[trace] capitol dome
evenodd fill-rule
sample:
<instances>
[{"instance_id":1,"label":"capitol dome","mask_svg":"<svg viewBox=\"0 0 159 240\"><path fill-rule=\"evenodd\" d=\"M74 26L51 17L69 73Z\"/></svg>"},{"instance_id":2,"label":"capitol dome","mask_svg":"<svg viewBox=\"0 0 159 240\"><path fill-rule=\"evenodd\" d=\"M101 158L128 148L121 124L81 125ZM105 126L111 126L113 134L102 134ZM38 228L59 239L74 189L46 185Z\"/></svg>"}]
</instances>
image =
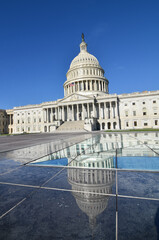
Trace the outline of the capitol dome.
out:
<instances>
[{"instance_id":1,"label":"capitol dome","mask_svg":"<svg viewBox=\"0 0 159 240\"><path fill-rule=\"evenodd\" d=\"M67 80L64 84L64 95L65 97L74 93L78 93L86 95L108 94L108 86L109 82L104 76L104 71L100 65L96 57L89 53L88 53L87 49L87 45L84 39L84 35L82 33L82 41L80 45L80 52L72 61L70 65L70 67L66 75L67 76Z\"/></svg>"},{"instance_id":2,"label":"capitol dome","mask_svg":"<svg viewBox=\"0 0 159 240\"><path fill-rule=\"evenodd\" d=\"M74 68L75 67L79 67L79 66L87 64L95 66L100 67L99 63L96 57L91 54L86 51L88 50L82 52L82 50L72 61L70 65L70 69Z\"/></svg>"}]
</instances>

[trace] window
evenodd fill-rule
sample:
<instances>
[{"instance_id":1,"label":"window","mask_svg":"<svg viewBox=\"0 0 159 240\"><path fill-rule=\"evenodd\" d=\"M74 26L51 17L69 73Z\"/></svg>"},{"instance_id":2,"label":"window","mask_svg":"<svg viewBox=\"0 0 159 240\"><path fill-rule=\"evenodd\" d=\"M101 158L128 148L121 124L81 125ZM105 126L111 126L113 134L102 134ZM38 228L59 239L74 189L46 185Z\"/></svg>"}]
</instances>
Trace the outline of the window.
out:
<instances>
[{"instance_id":1,"label":"window","mask_svg":"<svg viewBox=\"0 0 159 240\"><path fill-rule=\"evenodd\" d=\"M41 118L39 118L39 122L41 122Z\"/></svg>"},{"instance_id":2,"label":"window","mask_svg":"<svg viewBox=\"0 0 159 240\"><path fill-rule=\"evenodd\" d=\"M28 131L30 131L30 127L28 127Z\"/></svg>"},{"instance_id":3,"label":"window","mask_svg":"<svg viewBox=\"0 0 159 240\"><path fill-rule=\"evenodd\" d=\"M125 111L125 116L128 117L128 111Z\"/></svg>"},{"instance_id":4,"label":"window","mask_svg":"<svg viewBox=\"0 0 159 240\"><path fill-rule=\"evenodd\" d=\"M129 122L126 122L126 127L129 127Z\"/></svg>"},{"instance_id":5,"label":"window","mask_svg":"<svg viewBox=\"0 0 159 240\"><path fill-rule=\"evenodd\" d=\"M134 126L137 126L137 121L134 121Z\"/></svg>"},{"instance_id":6,"label":"window","mask_svg":"<svg viewBox=\"0 0 159 240\"><path fill-rule=\"evenodd\" d=\"M125 106L127 106L127 103L125 103Z\"/></svg>"},{"instance_id":7,"label":"window","mask_svg":"<svg viewBox=\"0 0 159 240\"><path fill-rule=\"evenodd\" d=\"M154 100L153 103L156 103L156 100Z\"/></svg>"},{"instance_id":8,"label":"window","mask_svg":"<svg viewBox=\"0 0 159 240\"><path fill-rule=\"evenodd\" d=\"M136 116L136 111L133 111L133 116Z\"/></svg>"},{"instance_id":9,"label":"window","mask_svg":"<svg viewBox=\"0 0 159 240\"><path fill-rule=\"evenodd\" d=\"M30 123L30 117L28 117L28 123Z\"/></svg>"},{"instance_id":10,"label":"window","mask_svg":"<svg viewBox=\"0 0 159 240\"><path fill-rule=\"evenodd\" d=\"M142 103L145 104L145 102Z\"/></svg>"},{"instance_id":11,"label":"window","mask_svg":"<svg viewBox=\"0 0 159 240\"><path fill-rule=\"evenodd\" d=\"M154 115L157 115L157 112L154 112Z\"/></svg>"},{"instance_id":12,"label":"window","mask_svg":"<svg viewBox=\"0 0 159 240\"><path fill-rule=\"evenodd\" d=\"M34 124L36 121L36 119L34 119Z\"/></svg>"},{"instance_id":13,"label":"window","mask_svg":"<svg viewBox=\"0 0 159 240\"><path fill-rule=\"evenodd\" d=\"M155 125L158 125L158 120L155 120Z\"/></svg>"},{"instance_id":14,"label":"window","mask_svg":"<svg viewBox=\"0 0 159 240\"><path fill-rule=\"evenodd\" d=\"M149 124L145 123L144 122L144 126L147 126Z\"/></svg>"},{"instance_id":15,"label":"window","mask_svg":"<svg viewBox=\"0 0 159 240\"><path fill-rule=\"evenodd\" d=\"M132 105L135 105L135 102L133 102Z\"/></svg>"},{"instance_id":16,"label":"window","mask_svg":"<svg viewBox=\"0 0 159 240\"><path fill-rule=\"evenodd\" d=\"M143 115L147 115L146 112L143 112Z\"/></svg>"},{"instance_id":17,"label":"window","mask_svg":"<svg viewBox=\"0 0 159 240\"><path fill-rule=\"evenodd\" d=\"M20 122L18 119L17 121L18 125Z\"/></svg>"}]
</instances>

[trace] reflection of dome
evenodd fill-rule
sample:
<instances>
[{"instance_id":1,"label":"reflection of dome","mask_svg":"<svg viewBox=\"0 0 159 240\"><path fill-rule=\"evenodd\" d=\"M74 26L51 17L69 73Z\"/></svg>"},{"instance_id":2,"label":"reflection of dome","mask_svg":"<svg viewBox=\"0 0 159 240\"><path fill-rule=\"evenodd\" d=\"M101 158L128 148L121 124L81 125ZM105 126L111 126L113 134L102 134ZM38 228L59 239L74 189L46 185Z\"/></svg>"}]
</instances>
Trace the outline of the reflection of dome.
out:
<instances>
[{"instance_id":1,"label":"reflection of dome","mask_svg":"<svg viewBox=\"0 0 159 240\"><path fill-rule=\"evenodd\" d=\"M85 193L84 194L78 193L73 193L74 196L76 200L76 202L79 208L85 213L86 213L89 218L89 222L92 229L95 226L96 222L96 217L104 211L107 206L109 200L107 196L101 196L93 194L89 194ZM88 196L89 195L91 196Z\"/></svg>"},{"instance_id":2,"label":"reflection of dome","mask_svg":"<svg viewBox=\"0 0 159 240\"><path fill-rule=\"evenodd\" d=\"M68 181L71 185L72 186L72 190L74 190L73 195L75 197L77 204L81 210L85 213L86 213L89 218L90 227L93 229L96 223L96 217L104 211L107 206L109 197L103 194L110 194L112 190L111 191L114 179L114 172L109 170L85 169L70 169L69 167L68 172Z\"/></svg>"}]
</instances>

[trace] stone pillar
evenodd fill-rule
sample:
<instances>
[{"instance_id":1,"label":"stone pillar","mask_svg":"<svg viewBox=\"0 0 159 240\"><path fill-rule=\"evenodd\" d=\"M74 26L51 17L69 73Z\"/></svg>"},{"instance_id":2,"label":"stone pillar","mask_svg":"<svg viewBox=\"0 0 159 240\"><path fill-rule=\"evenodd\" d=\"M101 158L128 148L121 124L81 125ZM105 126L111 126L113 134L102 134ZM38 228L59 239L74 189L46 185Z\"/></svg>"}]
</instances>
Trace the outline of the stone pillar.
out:
<instances>
[{"instance_id":1,"label":"stone pillar","mask_svg":"<svg viewBox=\"0 0 159 240\"><path fill-rule=\"evenodd\" d=\"M88 80L86 80L86 91L88 91Z\"/></svg>"},{"instance_id":2,"label":"stone pillar","mask_svg":"<svg viewBox=\"0 0 159 240\"><path fill-rule=\"evenodd\" d=\"M51 108L51 122L53 122L53 108Z\"/></svg>"},{"instance_id":3,"label":"stone pillar","mask_svg":"<svg viewBox=\"0 0 159 240\"><path fill-rule=\"evenodd\" d=\"M106 102L104 102L104 116L105 120L107 117L106 106Z\"/></svg>"},{"instance_id":4,"label":"stone pillar","mask_svg":"<svg viewBox=\"0 0 159 240\"><path fill-rule=\"evenodd\" d=\"M74 118L74 105L72 105L72 121L76 120Z\"/></svg>"},{"instance_id":5,"label":"stone pillar","mask_svg":"<svg viewBox=\"0 0 159 240\"><path fill-rule=\"evenodd\" d=\"M99 118L102 119L103 119L102 107L102 103L99 103Z\"/></svg>"},{"instance_id":6,"label":"stone pillar","mask_svg":"<svg viewBox=\"0 0 159 240\"><path fill-rule=\"evenodd\" d=\"M92 80L90 80L90 91L92 91Z\"/></svg>"},{"instance_id":7,"label":"stone pillar","mask_svg":"<svg viewBox=\"0 0 159 240\"><path fill-rule=\"evenodd\" d=\"M49 118L48 109L47 107L46 114L46 122L48 123L49 122Z\"/></svg>"},{"instance_id":8,"label":"stone pillar","mask_svg":"<svg viewBox=\"0 0 159 240\"><path fill-rule=\"evenodd\" d=\"M97 81L95 81L95 91L97 91Z\"/></svg>"},{"instance_id":9,"label":"stone pillar","mask_svg":"<svg viewBox=\"0 0 159 240\"><path fill-rule=\"evenodd\" d=\"M87 103L87 116L89 119L89 103Z\"/></svg>"},{"instance_id":10,"label":"stone pillar","mask_svg":"<svg viewBox=\"0 0 159 240\"><path fill-rule=\"evenodd\" d=\"M83 121L84 119L84 107L82 103L81 105L81 117Z\"/></svg>"},{"instance_id":11,"label":"stone pillar","mask_svg":"<svg viewBox=\"0 0 159 240\"><path fill-rule=\"evenodd\" d=\"M64 106L61 107L62 117L63 122L64 120Z\"/></svg>"},{"instance_id":12,"label":"stone pillar","mask_svg":"<svg viewBox=\"0 0 159 240\"><path fill-rule=\"evenodd\" d=\"M77 104L77 122L79 119L79 104Z\"/></svg>"},{"instance_id":13,"label":"stone pillar","mask_svg":"<svg viewBox=\"0 0 159 240\"><path fill-rule=\"evenodd\" d=\"M88 105L84 104L84 120L87 116L87 114L86 107Z\"/></svg>"},{"instance_id":14,"label":"stone pillar","mask_svg":"<svg viewBox=\"0 0 159 240\"><path fill-rule=\"evenodd\" d=\"M93 113L91 117L95 117L95 106L93 102L92 104L92 108L93 112L92 110Z\"/></svg>"},{"instance_id":15,"label":"stone pillar","mask_svg":"<svg viewBox=\"0 0 159 240\"><path fill-rule=\"evenodd\" d=\"M60 120L60 107L58 107L58 120Z\"/></svg>"},{"instance_id":16,"label":"stone pillar","mask_svg":"<svg viewBox=\"0 0 159 240\"><path fill-rule=\"evenodd\" d=\"M67 108L66 112L67 110L67 122L69 119L69 114L68 116L69 109L67 104L66 108Z\"/></svg>"},{"instance_id":17,"label":"stone pillar","mask_svg":"<svg viewBox=\"0 0 159 240\"><path fill-rule=\"evenodd\" d=\"M57 121L58 119L58 107L56 107L55 110L55 117Z\"/></svg>"},{"instance_id":18,"label":"stone pillar","mask_svg":"<svg viewBox=\"0 0 159 240\"><path fill-rule=\"evenodd\" d=\"M118 105L116 101L115 104L116 102L116 106L115 110L117 111L115 111L116 117L117 119L118 115Z\"/></svg>"}]
</instances>

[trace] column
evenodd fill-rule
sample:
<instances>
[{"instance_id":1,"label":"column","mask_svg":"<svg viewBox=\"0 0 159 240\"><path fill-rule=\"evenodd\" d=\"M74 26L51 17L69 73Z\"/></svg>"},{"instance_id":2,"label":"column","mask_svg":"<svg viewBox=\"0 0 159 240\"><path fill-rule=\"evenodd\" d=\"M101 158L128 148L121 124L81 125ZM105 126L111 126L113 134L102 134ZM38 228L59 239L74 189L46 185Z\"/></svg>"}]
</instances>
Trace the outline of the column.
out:
<instances>
[{"instance_id":1,"label":"column","mask_svg":"<svg viewBox=\"0 0 159 240\"><path fill-rule=\"evenodd\" d=\"M84 119L84 107L82 103L81 105L81 117L83 121Z\"/></svg>"},{"instance_id":2,"label":"column","mask_svg":"<svg viewBox=\"0 0 159 240\"><path fill-rule=\"evenodd\" d=\"M74 105L72 105L72 120L74 121L75 120L74 115Z\"/></svg>"},{"instance_id":3,"label":"column","mask_svg":"<svg viewBox=\"0 0 159 240\"><path fill-rule=\"evenodd\" d=\"M97 91L97 81L95 81L95 91Z\"/></svg>"},{"instance_id":4,"label":"column","mask_svg":"<svg viewBox=\"0 0 159 240\"><path fill-rule=\"evenodd\" d=\"M115 102L116 106L115 111L116 109L115 113L117 119L118 116L118 106L117 102Z\"/></svg>"},{"instance_id":5,"label":"column","mask_svg":"<svg viewBox=\"0 0 159 240\"><path fill-rule=\"evenodd\" d=\"M60 120L60 107L58 107L58 120Z\"/></svg>"},{"instance_id":6,"label":"column","mask_svg":"<svg viewBox=\"0 0 159 240\"><path fill-rule=\"evenodd\" d=\"M92 108L93 112L92 110L93 114L91 117L95 117L95 106L93 102L92 104Z\"/></svg>"},{"instance_id":7,"label":"column","mask_svg":"<svg viewBox=\"0 0 159 240\"><path fill-rule=\"evenodd\" d=\"M43 121L46 122L46 111L47 110L43 109Z\"/></svg>"},{"instance_id":8,"label":"column","mask_svg":"<svg viewBox=\"0 0 159 240\"><path fill-rule=\"evenodd\" d=\"M58 108L56 106L55 111L55 119L58 120Z\"/></svg>"},{"instance_id":9,"label":"column","mask_svg":"<svg viewBox=\"0 0 159 240\"><path fill-rule=\"evenodd\" d=\"M89 103L87 103L87 116L89 119Z\"/></svg>"},{"instance_id":10,"label":"column","mask_svg":"<svg viewBox=\"0 0 159 240\"><path fill-rule=\"evenodd\" d=\"M46 122L48 123L49 120L48 115L48 107L46 110Z\"/></svg>"},{"instance_id":11,"label":"column","mask_svg":"<svg viewBox=\"0 0 159 240\"><path fill-rule=\"evenodd\" d=\"M51 108L51 122L53 122L53 108Z\"/></svg>"},{"instance_id":12,"label":"column","mask_svg":"<svg viewBox=\"0 0 159 240\"><path fill-rule=\"evenodd\" d=\"M68 105L66 106L67 116L67 121L69 121L69 116L68 111L69 113Z\"/></svg>"},{"instance_id":13,"label":"column","mask_svg":"<svg viewBox=\"0 0 159 240\"><path fill-rule=\"evenodd\" d=\"M106 102L102 103L104 104L104 118L106 119L107 118L106 107Z\"/></svg>"},{"instance_id":14,"label":"column","mask_svg":"<svg viewBox=\"0 0 159 240\"><path fill-rule=\"evenodd\" d=\"M86 80L86 91L88 91L88 80Z\"/></svg>"},{"instance_id":15,"label":"column","mask_svg":"<svg viewBox=\"0 0 159 240\"><path fill-rule=\"evenodd\" d=\"M62 119L64 122L64 107L63 105L61 111L62 109Z\"/></svg>"},{"instance_id":16,"label":"column","mask_svg":"<svg viewBox=\"0 0 159 240\"><path fill-rule=\"evenodd\" d=\"M92 80L90 80L90 89L92 92Z\"/></svg>"},{"instance_id":17,"label":"column","mask_svg":"<svg viewBox=\"0 0 159 240\"><path fill-rule=\"evenodd\" d=\"M85 108L84 104L82 104L82 108L83 116L83 121L85 118Z\"/></svg>"},{"instance_id":18,"label":"column","mask_svg":"<svg viewBox=\"0 0 159 240\"><path fill-rule=\"evenodd\" d=\"M79 119L79 104L77 104L77 122Z\"/></svg>"}]
</instances>

